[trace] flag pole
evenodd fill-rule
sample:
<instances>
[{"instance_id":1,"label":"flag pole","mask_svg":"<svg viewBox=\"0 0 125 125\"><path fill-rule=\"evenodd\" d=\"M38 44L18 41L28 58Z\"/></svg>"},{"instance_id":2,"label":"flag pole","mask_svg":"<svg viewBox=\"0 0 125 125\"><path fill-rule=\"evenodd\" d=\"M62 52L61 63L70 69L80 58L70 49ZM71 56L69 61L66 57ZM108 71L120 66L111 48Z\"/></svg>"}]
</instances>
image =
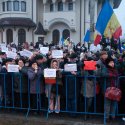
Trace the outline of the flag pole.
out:
<instances>
[{"instance_id":1,"label":"flag pole","mask_svg":"<svg viewBox=\"0 0 125 125\"><path fill-rule=\"evenodd\" d=\"M94 0L90 0L90 42L93 43L94 39L94 24L95 10L95 1Z\"/></svg>"},{"instance_id":2,"label":"flag pole","mask_svg":"<svg viewBox=\"0 0 125 125\"><path fill-rule=\"evenodd\" d=\"M119 46L119 52L122 53L121 45L120 36L118 40L119 40L119 44L118 42Z\"/></svg>"}]
</instances>

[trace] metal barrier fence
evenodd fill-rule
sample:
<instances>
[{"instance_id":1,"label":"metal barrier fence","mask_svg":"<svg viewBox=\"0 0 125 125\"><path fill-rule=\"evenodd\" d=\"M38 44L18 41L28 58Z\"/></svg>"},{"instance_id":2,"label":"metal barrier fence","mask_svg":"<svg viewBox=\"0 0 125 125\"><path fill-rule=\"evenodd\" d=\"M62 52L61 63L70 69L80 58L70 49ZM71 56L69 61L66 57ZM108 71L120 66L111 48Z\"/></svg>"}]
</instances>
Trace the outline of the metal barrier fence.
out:
<instances>
[{"instance_id":1,"label":"metal barrier fence","mask_svg":"<svg viewBox=\"0 0 125 125\"><path fill-rule=\"evenodd\" d=\"M106 99L104 96L105 91L108 78L93 76L76 76L68 75L63 78L64 80L63 84L61 87L57 82L56 85L49 85L44 84L42 87L43 87L44 91L42 94L41 92L41 82L38 78L35 88L33 88L36 92L35 93L31 93L31 86L30 81L28 77L21 75L23 74L11 73L1 73L0 76L0 108L6 109L7 108L25 110L27 110L26 118L28 116L29 112L33 110L36 111L42 111L46 113L46 117L48 118L49 117L49 113L54 112L58 113L61 112L69 113L70 115L75 117L75 116L79 114L84 115L86 120L88 115L99 115L104 116L104 125L106 125L106 119L107 115L105 110L107 105ZM125 76L121 76L117 78L115 78L114 77L116 86L121 88L122 84L124 87L124 84ZM116 109L115 113L115 116L125 116L125 112L119 112L121 102L116 102L115 105ZM53 95L53 98L57 99L55 103L55 107L51 111L50 106L52 97ZM96 93L97 85L99 82L100 84L100 93L98 94ZM125 103L123 97L125 93L123 91L123 94L122 99L124 105ZM45 92L45 87L48 89L48 93ZM61 108L58 107L60 102L61 104ZM114 114L110 114L110 116L114 116ZM53 88L53 86L55 90L51 91Z\"/></svg>"}]
</instances>

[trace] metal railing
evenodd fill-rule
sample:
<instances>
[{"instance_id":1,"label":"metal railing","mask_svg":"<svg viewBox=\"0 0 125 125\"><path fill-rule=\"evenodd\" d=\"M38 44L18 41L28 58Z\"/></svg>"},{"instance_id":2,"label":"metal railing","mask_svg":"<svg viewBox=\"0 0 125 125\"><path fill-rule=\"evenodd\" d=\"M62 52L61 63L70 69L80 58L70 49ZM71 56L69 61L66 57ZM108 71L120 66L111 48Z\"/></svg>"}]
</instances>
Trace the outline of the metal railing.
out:
<instances>
[{"instance_id":1,"label":"metal railing","mask_svg":"<svg viewBox=\"0 0 125 125\"><path fill-rule=\"evenodd\" d=\"M57 81L57 83L49 86L56 86L54 94L53 93L49 88L48 98L47 96L46 98L45 91L42 94L40 90L41 82L38 78L36 85L36 93L31 93L30 90L31 88L30 81L27 76L26 79L25 83L23 83L24 79L25 78L21 75L23 74L7 73L0 73L0 108L7 109L7 108L14 109L26 110L27 112L26 117L28 117L29 113L31 110L35 111L46 112L46 117L49 118L49 117L50 112L57 112L57 109L53 108L53 111L50 110L50 106L49 106L51 99L51 95L52 93L54 98L60 97L59 101L57 101L56 105L60 105L58 104L60 101L63 102L64 103L60 103L61 108L59 109L58 113L61 112L68 113L72 116L75 116L79 114L84 115L86 120L88 114L89 115L99 115L103 117L104 115L104 125L106 125L106 113L104 109L106 108L106 99L104 96L105 91L107 86L107 82L108 78L107 77L89 76L77 76L67 75L63 78L65 82L61 86L61 88ZM116 109L115 116L125 116L125 112L121 113L119 111L121 101L122 101L124 106L123 96L120 102L116 102ZM115 83L117 87L119 87L124 84L124 82L125 76L120 76L116 78L115 79ZM100 88L101 88L100 92L97 96L96 91L96 86L98 82L99 84L100 79L104 80L100 83ZM90 93L93 91L93 95L89 96L87 96L88 91L87 87L88 87L92 87ZM90 83L93 83L88 86L88 79ZM47 84L44 84L44 89L46 85ZM115 114L110 114L110 116L114 115ZM60 90L62 91L60 95ZM23 87L25 86L26 88ZM123 94L124 96L124 91ZM101 98L101 103L100 101Z\"/></svg>"}]
</instances>

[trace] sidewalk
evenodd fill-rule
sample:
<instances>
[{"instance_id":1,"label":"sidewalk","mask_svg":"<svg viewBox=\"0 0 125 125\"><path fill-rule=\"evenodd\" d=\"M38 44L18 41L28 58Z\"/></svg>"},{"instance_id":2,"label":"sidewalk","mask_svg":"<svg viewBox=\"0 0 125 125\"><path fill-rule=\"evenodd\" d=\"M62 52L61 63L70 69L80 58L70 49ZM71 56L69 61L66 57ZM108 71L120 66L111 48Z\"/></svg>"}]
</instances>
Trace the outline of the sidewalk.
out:
<instances>
[{"instance_id":1,"label":"sidewalk","mask_svg":"<svg viewBox=\"0 0 125 125\"><path fill-rule=\"evenodd\" d=\"M46 116L42 114L43 115L29 115L27 119L25 116L25 114L21 113L17 113L13 112L15 113L1 113L0 116L0 125L103 125L103 118L101 117L97 117L93 116L92 118L87 120L88 121L85 121L83 116L81 116L74 118L70 118L69 116L62 114L53 114L49 115L49 117L50 118L46 119ZM117 120L112 123L106 125L124 125L124 123L120 120L122 119L118 120Z\"/></svg>"}]
</instances>

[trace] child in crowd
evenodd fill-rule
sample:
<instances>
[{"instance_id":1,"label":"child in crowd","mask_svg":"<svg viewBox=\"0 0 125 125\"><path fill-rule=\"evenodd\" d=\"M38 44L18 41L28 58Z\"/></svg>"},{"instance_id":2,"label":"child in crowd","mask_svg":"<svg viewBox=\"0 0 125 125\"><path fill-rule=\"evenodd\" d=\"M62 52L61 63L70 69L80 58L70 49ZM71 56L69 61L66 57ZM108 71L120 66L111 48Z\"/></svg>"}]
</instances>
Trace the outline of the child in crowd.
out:
<instances>
[{"instance_id":1,"label":"child in crowd","mask_svg":"<svg viewBox=\"0 0 125 125\"><path fill-rule=\"evenodd\" d=\"M62 89L62 74L60 69L59 68L59 60L53 59L51 62L51 67L52 69L56 69L56 78L45 78L46 88L46 95L48 96L49 102L49 112L53 112L54 109L55 111L55 113L59 113L60 111L60 97ZM55 98L55 102L54 104L54 100Z\"/></svg>"}]
</instances>

